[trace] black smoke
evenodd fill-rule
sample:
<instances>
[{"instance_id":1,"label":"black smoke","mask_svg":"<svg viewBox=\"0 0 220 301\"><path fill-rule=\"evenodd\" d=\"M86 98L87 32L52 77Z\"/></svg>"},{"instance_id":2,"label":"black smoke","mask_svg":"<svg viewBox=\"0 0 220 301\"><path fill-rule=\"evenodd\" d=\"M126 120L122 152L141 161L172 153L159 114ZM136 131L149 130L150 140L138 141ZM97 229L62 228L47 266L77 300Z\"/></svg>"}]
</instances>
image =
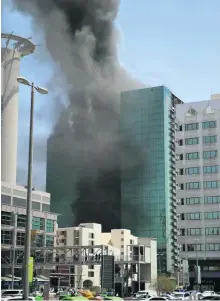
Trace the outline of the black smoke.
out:
<instances>
[{"instance_id":1,"label":"black smoke","mask_svg":"<svg viewBox=\"0 0 220 301\"><path fill-rule=\"evenodd\" d=\"M74 225L84 222L93 222L102 223L104 231L120 227L120 199L121 195L120 186L121 175L120 164L120 155L122 151L127 160L124 168L130 172L141 164L142 157L140 149L133 143L129 132L122 136L120 132L120 92L124 90L130 90L141 86L131 78L118 62L117 51L118 35L114 25L119 7L119 0L14 0L17 10L32 16L34 26L42 31L46 47L54 62L54 72L58 72L56 85L61 86L60 77L64 83L63 93L67 92L69 103L67 108L62 112L51 136L60 138L52 151L48 153L48 161L56 152L56 162L52 164L58 164L59 158L65 161L66 170L62 171L63 180L69 182L75 189L75 195L72 200L73 220ZM51 176L52 185L58 192L60 182ZM135 208L131 208L130 217L135 216Z\"/></svg>"}]
</instances>

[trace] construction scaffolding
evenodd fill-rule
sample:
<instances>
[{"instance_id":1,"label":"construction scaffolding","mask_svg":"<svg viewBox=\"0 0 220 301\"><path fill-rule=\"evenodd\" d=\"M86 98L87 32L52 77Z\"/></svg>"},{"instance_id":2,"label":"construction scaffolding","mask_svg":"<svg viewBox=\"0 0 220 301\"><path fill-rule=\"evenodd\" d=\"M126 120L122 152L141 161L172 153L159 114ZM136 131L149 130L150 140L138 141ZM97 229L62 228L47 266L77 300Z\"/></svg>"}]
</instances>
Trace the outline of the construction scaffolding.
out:
<instances>
[{"instance_id":1,"label":"construction scaffolding","mask_svg":"<svg viewBox=\"0 0 220 301\"><path fill-rule=\"evenodd\" d=\"M100 267L104 266L104 262L103 260L109 256L113 257L111 247L104 245L92 245L88 246L68 246L46 247L41 248L37 247L31 247L31 255L34 259L34 268L37 274L47 271L48 277L61 279L59 278L65 277L69 279L69 283L71 283L71 277L78 277L77 286L82 287L81 279L82 277L82 266L89 265L100 265ZM133 274L137 274L140 283L140 270L141 264L145 264L147 263L143 255L141 255L139 251L142 246L133 246L131 247L136 248L136 252L132 252L133 255L125 257L115 256L114 263L114 274L118 274L118 278L120 278L121 286L124 294L128 285L128 279L131 278ZM17 246L2 246L1 251L1 266L3 274L5 268L14 278L14 273L15 269L22 269L24 254L24 248Z\"/></svg>"}]
</instances>

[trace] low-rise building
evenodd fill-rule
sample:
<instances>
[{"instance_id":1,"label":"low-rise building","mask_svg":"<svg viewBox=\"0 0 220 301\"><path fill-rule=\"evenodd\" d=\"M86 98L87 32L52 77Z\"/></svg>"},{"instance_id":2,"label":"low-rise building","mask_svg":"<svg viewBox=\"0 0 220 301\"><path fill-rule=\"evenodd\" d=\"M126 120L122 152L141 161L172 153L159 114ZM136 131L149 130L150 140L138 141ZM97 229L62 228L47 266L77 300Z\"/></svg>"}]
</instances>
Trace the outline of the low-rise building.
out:
<instances>
[{"instance_id":1,"label":"low-rise building","mask_svg":"<svg viewBox=\"0 0 220 301\"><path fill-rule=\"evenodd\" d=\"M157 278L157 247L156 240L151 238L139 238L132 235L130 230L122 229L114 229L109 233L102 233L102 228L100 224L90 223L81 224L77 227L61 228L57 229L57 234L56 245L61 252L59 256L59 264L55 273L53 273L54 277L59 277L61 286L73 286L79 288L83 287L88 288L92 286L101 286L102 272L102 255L114 255L115 290L122 294L122 287L124 293L149 288L150 284ZM76 251L70 255L65 254L75 245ZM71 259L71 255L75 258L75 261ZM62 257L65 258L62 265ZM68 265L68 259L71 263Z\"/></svg>"},{"instance_id":2,"label":"low-rise building","mask_svg":"<svg viewBox=\"0 0 220 301\"><path fill-rule=\"evenodd\" d=\"M105 244L109 244L116 248L120 250L120 256L115 256L115 261L118 266L118 274L116 270L115 284L116 286L120 284L120 287L124 286L124 292L135 292L139 290L143 290L148 289L151 285L157 278L157 243L156 239L152 238L139 238L133 235L130 230L126 229L112 229L111 233L102 233L102 242Z\"/></svg>"},{"instance_id":3,"label":"low-rise building","mask_svg":"<svg viewBox=\"0 0 220 301\"><path fill-rule=\"evenodd\" d=\"M21 277L22 273L22 266L24 251L25 235L26 210L27 190L24 186L13 185L3 182L1 184L1 258L2 276L10 274ZM45 192L33 190L32 195L32 211L31 220L32 230L31 234L32 242L32 247L36 247L40 248L47 247L53 247L56 235L57 225L57 213L50 213L50 194ZM42 269L39 269L35 272L39 275L45 274L45 265Z\"/></svg>"}]
</instances>

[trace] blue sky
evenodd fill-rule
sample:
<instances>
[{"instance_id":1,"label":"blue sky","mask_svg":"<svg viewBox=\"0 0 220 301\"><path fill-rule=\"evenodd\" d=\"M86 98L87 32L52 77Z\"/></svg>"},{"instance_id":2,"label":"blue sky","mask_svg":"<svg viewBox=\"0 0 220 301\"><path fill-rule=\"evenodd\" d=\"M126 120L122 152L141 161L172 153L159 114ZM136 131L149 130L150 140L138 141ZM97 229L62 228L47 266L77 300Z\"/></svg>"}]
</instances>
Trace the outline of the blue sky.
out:
<instances>
[{"instance_id":1,"label":"blue sky","mask_svg":"<svg viewBox=\"0 0 220 301\"><path fill-rule=\"evenodd\" d=\"M149 86L164 84L175 94L185 102L209 99L210 93L220 93L220 41L219 37L220 27L220 0L214 0L144 0L122 0L118 17L116 24L120 32L119 57L121 64L137 78ZM37 44L41 44L39 34L32 31L30 17L25 17L11 10L10 0L3 0L2 27L2 31L17 34L26 37L32 37ZM25 76L34 81L39 85L47 86L47 81L52 75L49 63L39 62L38 54L23 58L21 65L21 75ZM28 114L29 92L26 87L21 87L20 94L19 152L19 163L22 167L26 160L26 146L28 134ZM36 116L35 133L36 139L46 139L51 128L49 111L51 98L37 95L36 106ZM34 181L38 184L39 172L34 175ZM19 177L26 177L26 171L22 170L23 176L19 174ZM43 46L39 46L37 51L40 52ZM45 182L45 171L42 181Z\"/></svg>"}]
</instances>

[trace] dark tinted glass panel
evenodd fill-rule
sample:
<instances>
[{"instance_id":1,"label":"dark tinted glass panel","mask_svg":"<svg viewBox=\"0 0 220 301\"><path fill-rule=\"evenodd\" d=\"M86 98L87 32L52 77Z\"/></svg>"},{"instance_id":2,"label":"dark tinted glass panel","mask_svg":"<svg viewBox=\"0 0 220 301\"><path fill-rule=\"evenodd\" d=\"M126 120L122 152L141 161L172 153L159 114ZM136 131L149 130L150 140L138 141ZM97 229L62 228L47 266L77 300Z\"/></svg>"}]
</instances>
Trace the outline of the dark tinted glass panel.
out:
<instances>
[{"instance_id":1,"label":"dark tinted glass panel","mask_svg":"<svg viewBox=\"0 0 220 301\"><path fill-rule=\"evenodd\" d=\"M26 207L26 199L16 198L18 197L13 197L13 205L15 206L22 207Z\"/></svg>"},{"instance_id":2,"label":"dark tinted glass panel","mask_svg":"<svg viewBox=\"0 0 220 301\"><path fill-rule=\"evenodd\" d=\"M2 194L1 195L1 203L4 204L9 204L10 206L11 202L11 196L6 195Z\"/></svg>"}]
</instances>

